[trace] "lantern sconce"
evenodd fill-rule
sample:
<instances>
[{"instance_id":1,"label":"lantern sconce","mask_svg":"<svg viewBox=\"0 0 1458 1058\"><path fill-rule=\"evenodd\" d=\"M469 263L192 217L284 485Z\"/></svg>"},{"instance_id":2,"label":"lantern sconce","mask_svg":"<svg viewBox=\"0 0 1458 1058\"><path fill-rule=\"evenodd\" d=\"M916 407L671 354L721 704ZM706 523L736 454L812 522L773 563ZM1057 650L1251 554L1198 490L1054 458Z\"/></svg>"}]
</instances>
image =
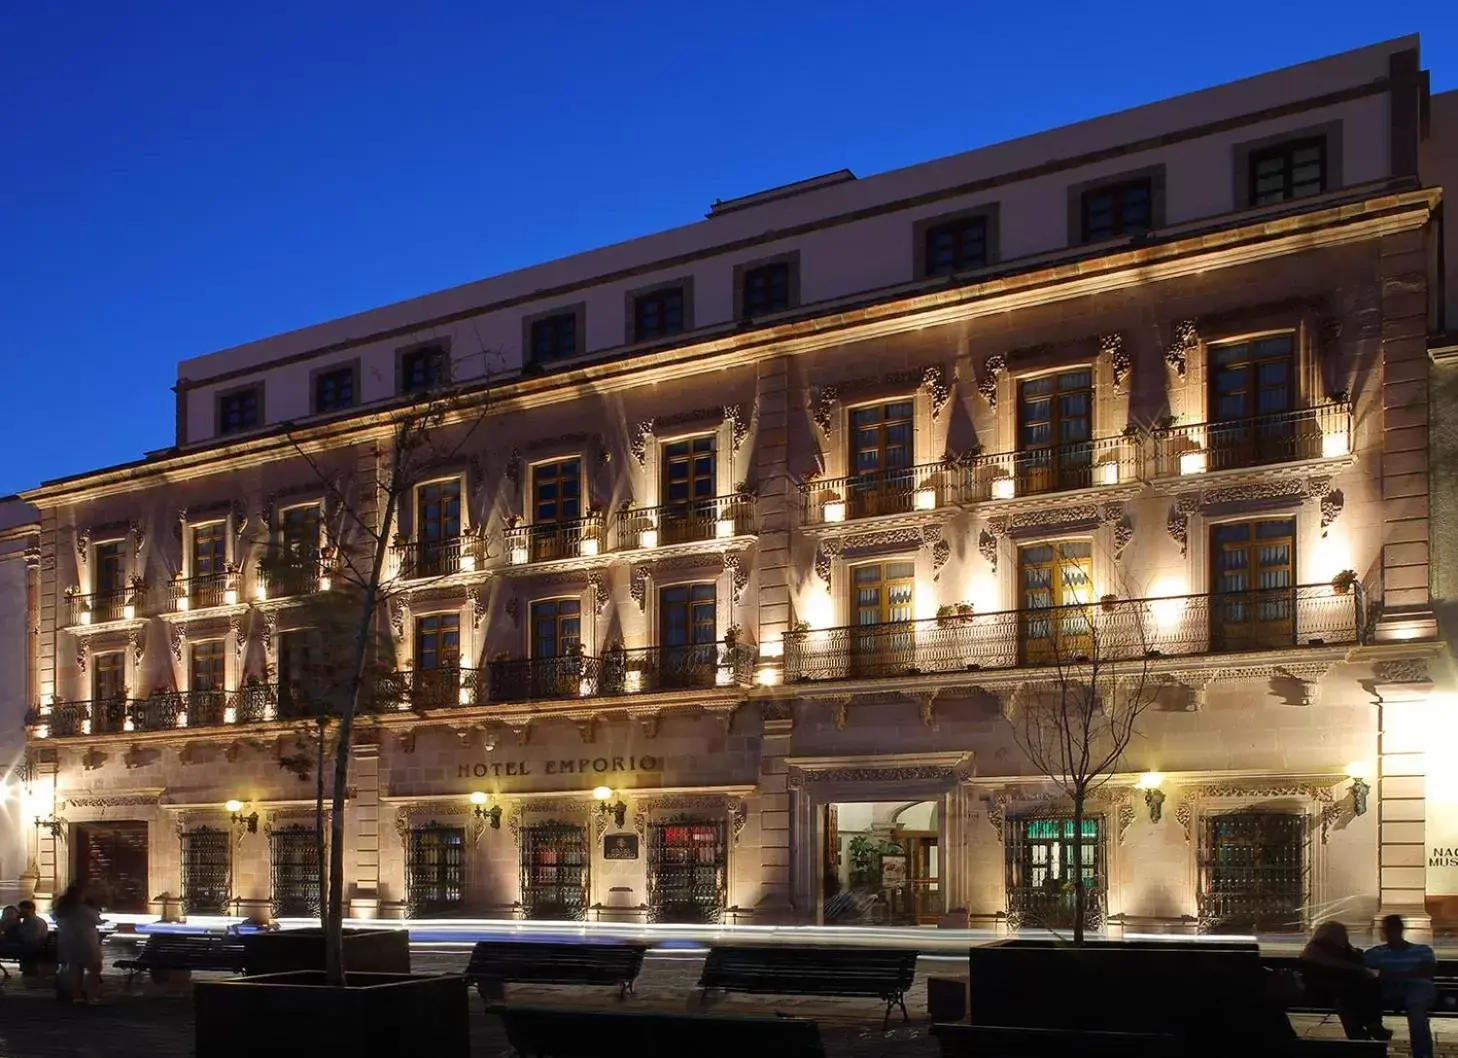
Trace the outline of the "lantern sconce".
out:
<instances>
[{"instance_id":1,"label":"lantern sconce","mask_svg":"<svg viewBox=\"0 0 1458 1058\"><path fill-rule=\"evenodd\" d=\"M243 813L244 803L236 799L229 799L224 806L226 811L230 812L230 822L238 831L239 838L244 833L257 833L259 821L259 817L256 811L245 816Z\"/></svg>"},{"instance_id":2,"label":"lantern sconce","mask_svg":"<svg viewBox=\"0 0 1458 1058\"><path fill-rule=\"evenodd\" d=\"M1353 814L1358 817L1364 815L1368 808L1368 800L1371 788L1369 780L1371 773L1371 767L1366 762L1352 762L1347 765L1346 772L1351 781L1351 793L1353 804Z\"/></svg>"},{"instance_id":3,"label":"lantern sconce","mask_svg":"<svg viewBox=\"0 0 1458 1058\"><path fill-rule=\"evenodd\" d=\"M1166 797L1161 787L1164 780L1164 774L1155 772L1145 772L1138 781L1137 788L1143 790L1145 803L1149 811L1150 822L1155 824L1159 823L1162 817L1162 810Z\"/></svg>"},{"instance_id":4,"label":"lantern sconce","mask_svg":"<svg viewBox=\"0 0 1458 1058\"><path fill-rule=\"evenodd\" d=\"M627 806L620 796L614 804L608 804L614 795L613 789L607 786L598 786L592 792L594 797L599 803L599 810L604 815L611 814L616 826L620 829L625 825Z\"/></svg>"},{"instance_id":5,"label":"lantern sconce","mask_svg":"<svg viewBox=\"0 0 1458 1058\"><path fill-rule=\"evenodd\" d=\"M491 804L487 807L491 799L489 795L481 791L473 791L470 795L470 801L474 808L474 814L477 819L486 823L494 830L500 830L502 811L500 804Z\"/></svg>"}]
</instances>

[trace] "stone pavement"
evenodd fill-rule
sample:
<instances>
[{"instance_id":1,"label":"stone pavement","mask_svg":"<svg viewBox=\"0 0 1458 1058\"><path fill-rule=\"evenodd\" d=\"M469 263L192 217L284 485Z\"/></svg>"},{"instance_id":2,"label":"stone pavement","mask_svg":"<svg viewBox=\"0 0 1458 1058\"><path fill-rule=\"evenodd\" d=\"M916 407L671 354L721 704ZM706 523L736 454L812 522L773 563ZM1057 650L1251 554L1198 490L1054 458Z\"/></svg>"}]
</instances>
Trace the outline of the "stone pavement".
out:
<instances>
[{"instance_id":1,"label":"stone pavement","mask_svg":"<svg viewBox=\"0 0 1458 1058\"><path fill-rule=\"evenodd\" d=\"M26 991L15 976L0 994L0 1058L189 1058L193 1052L192 1006L185 989L168 991L140 982L130 994L122 990L122 976L108 976L103 1004L89 1008L61 1007L47 991ZM730 996L710 1005L716 1013L779 1013L816 1019L830 1058L930 1058L939 1053L925 1014L926 975L955 973L956 963L924 960L907 1003L913 1020L903 1027L895 1014L890 1031L881 1031L882 1006L877 1000ZM698 1010L695 983L703 956L687 953L670 957L649 955L629 1006L635 1010ZM615 1008L615 990L605 988L508 986L508 999L545 1005ZM498 1020L485 1013L481 1001L471 996L472 1058L506 1058L512 1054ZM468 952L460 950L413 953L414 969L423 972L446 972L464 968ZM1441 1058L1458 1058L1458 1019L1435 1021ZM1311 1035L1340 1036L1335 1018L1297 1018L1298 1030ZM1389 1052L1394 1058L1409 1055L1405 1025L1397 1018L1387 1022L1398 1034ZM108 948L108 962L120 955Z\"/></svg>"}]
</instances>

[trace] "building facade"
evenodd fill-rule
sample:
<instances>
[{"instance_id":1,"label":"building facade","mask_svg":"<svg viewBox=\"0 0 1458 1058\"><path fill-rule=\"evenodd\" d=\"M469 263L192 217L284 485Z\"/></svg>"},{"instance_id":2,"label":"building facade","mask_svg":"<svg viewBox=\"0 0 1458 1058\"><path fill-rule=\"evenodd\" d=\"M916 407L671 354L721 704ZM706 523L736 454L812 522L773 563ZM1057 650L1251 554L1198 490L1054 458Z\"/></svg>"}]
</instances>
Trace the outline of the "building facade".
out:
<instances>
[{"instance_id":1,"label":"building facade","mask_svg":"<svg viewBox=\"0 0 1458 1058\"><path fill-rule=\"evenodd\" d=\"M84 875L121 915L299 917L315 909L310 752L291 677L310 655L309 601L329 591L352 516L378 529L391 416L442 390L454 395L432 428L459 456L410 491L389 558L391 599L378 618L394 673L353 747L346 821L350 913L358 917L934 924L1002 928L1067 920L1072 846L1080 846L1098 920L1111 927L1295 931L1332 915L1361 924L1395 909L1423 923L1457 889L1428 853L1446 840L1430 797L1433 739L1450 723L1429 573L1428 339L1442 312L1440 188L1424 176L1432 102L1413 37L862 181L844 172L715 205L703 222L183 363L176 447L137 462L39 486L23 495L40 512L29 782L52 793L33 835L41 895ZM1076 836L1067 805L1014 738L1020 709L1098 665L1108 686L1149 696L1135 739ZM309 560L282 576L263 559L282 550Z\"/></svg>"}]
</instances>

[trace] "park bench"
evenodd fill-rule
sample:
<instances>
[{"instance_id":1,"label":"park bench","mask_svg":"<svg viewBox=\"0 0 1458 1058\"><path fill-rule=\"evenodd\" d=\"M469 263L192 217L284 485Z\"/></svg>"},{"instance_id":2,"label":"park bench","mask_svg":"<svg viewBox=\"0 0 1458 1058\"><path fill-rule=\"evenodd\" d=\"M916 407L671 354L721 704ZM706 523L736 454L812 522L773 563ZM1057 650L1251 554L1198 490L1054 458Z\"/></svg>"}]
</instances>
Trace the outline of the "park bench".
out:
<instances>
[{"instance_id":1,"label":"park bench","mask_svg":"<svg viewBox=\"0 0 1458 1058\"><path fill-rule=\"evenodd\" d=\"M1297 984L1294 997L1286 1006L1289 1011L1299 1013L1329 1013L1335 1010L1330 997L1308 988L1302 977L1302 966L1300 956L1264 956L1261 961L1268 970L1290 976ZM1430 1013L1432 1017L1458 1017L1458 960L1438 960L1434 978L1437 994L1437 1002ZM1403 1013L1394 1008L1393 1013Z\"/></svg>"},{"instance_id":2,"label":"park bench","mask_svg":"<svg viewBox=\"0 0 1458 1058\"><path fill-rule=\"evenodd\" d=\"M155 933L148 935L140 952L133 957L113 962L116 968L128 971L127 988L138 973L149 972L154 982L163 983L174 973L189 973L196 971L243 973L246 964L243 941L237 935Z\"/></svg>"},{"instance_id":3,"label":"park bench","mask_svg":"<svg viewBox=\"0 0 1458 1058\"><path fill-rule=\"evenodd\" d=\"M1172 1034L937 1023L932 1027L931 1034L938 1038L942 1058L1068 1058L1073 1055L1083 1058L1181 1058L1188 1053L1187 1042ZM1261 1055L1289 1055L1293 1058L1385 1058L1386 1044L1376 1041L1349 1041L1341 1039L1296 1038L1284 1041L1261 1051Z\"/></svg>"},{"instance_id":4,"label":"park bench","mask_svg":"<svg viewBox=\"0 0 1458 1058\"><path fill-rule=\"evenodd\" d=\"M8 962L34 964L43 973L54 973L57 962L56 935L52 930L38 950L28 949L15 942L0 941L0 981L8 981L11 975L4 963Z\"/></svg>"},{"instance_id":5,"label":"park bench","mask_svg":"<svg viewBox=\"0 0 1458 1058\"><path fill-rule=\"evenodd\" d=\"M640 1058L647 1055L705 1058L825 1058L816 1022L803 1018L745 1017L621 1010L604 1011L505 1005L494 1009L503 1019L510 1045L524 1058Z\"/></svg>"},{"instance_id":6,"label":"park bench","mask_svg":"<svg viewBox=\"0 0 1458 1058\"><path fill-rule=\"evenodd\" d=\"M705 1000L710 989L755 994L767 994L877 997L887 1002L882 1028L887 1027L892 1010L899 1005L904 1021L909 1020L904 997L914 978L918 953L914 950L890 949L811 947L769 947L727 946L710 948L698 984Z\"/></svg>"},{"instance_id":7,"label":"park bench","mask_svg":"<svg viewBox=\"0 0 1458 1058\"><path fill-rule=\"evenodd\" d=\"M630 993L642 966L646 946L629 944L515 941L481 941L474 944L465 976L487 1003L502 998L502 986L507 982L564 985L594 985L617 986L620 998Z\"/></svg>"}]
</instances>

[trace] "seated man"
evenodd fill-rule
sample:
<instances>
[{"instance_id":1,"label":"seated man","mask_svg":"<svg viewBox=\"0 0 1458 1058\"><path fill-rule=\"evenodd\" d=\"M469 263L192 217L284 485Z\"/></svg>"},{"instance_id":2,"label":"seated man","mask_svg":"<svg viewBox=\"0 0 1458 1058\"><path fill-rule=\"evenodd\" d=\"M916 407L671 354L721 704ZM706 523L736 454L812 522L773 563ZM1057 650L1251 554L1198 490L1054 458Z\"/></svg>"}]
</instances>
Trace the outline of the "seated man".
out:
<instances>
[{"instance_id":1,"label":"seated man","mask_svg":"<svg viewBox=\"0 0 1458 1058\"><path fill-rule=\"evenodd\" d=\"M25 954L20 961L20 968L23 975L31 975L37 972L38 957L44 952L49 934L49 925L37 912L34 902L30 900L22 900L18 906L19 918L13 929L14 941L19 944Z\"/></svg>"},{"instance_id":2,"label":"seated man","mask_svg":"<svg viewBox=\"0 0 1458 1058\"><path fill-rule=\"evenodd\" d=\"M1384 1003L1405 1011L1408 1020L1413 1058L1433 1058L1433 1045L1428 1015L1436 1000L1436 990L1433 979L1436 968L1436 959L1432 948L1426 945L1410 943L1404 939L1404 922L1400 915L1392 914L1383 918L1381 926L1385 942L1367 950L1364 957L1366 964L1378 972L1383 989Z\"/></svg>"}]
</instances>

